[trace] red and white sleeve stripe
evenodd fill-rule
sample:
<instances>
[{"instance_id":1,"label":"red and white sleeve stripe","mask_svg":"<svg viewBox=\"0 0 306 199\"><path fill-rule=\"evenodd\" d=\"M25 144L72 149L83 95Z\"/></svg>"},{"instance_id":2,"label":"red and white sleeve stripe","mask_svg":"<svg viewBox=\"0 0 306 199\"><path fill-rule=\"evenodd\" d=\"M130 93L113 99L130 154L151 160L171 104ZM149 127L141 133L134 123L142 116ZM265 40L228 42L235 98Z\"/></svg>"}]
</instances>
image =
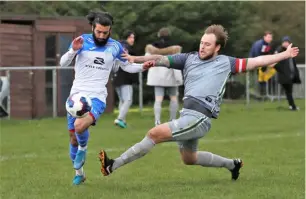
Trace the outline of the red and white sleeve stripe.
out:
<instances>
[{"instance_id":1,"label":"red and white sleeve stripe","mask_svg":"<svg viewBox=\"0 0 306 199\"><path fill-rule=\"evenodd\" d=\"M246 71L247 61L247 59L241 59L237 58L235 62L235 72L237 73L241 73Z\"/></svg>"}]
</instances>

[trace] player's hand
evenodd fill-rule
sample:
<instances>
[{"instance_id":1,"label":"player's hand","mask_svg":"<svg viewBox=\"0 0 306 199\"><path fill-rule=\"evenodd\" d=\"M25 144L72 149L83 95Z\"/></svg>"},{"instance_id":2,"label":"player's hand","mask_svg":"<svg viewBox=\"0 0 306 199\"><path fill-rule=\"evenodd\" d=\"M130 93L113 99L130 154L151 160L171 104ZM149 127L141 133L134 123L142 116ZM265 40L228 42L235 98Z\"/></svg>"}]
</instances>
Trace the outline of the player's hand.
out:
<instances>
[{"instance_id":1,"label":"player's hand","mask_svg":"<svg viewBox=\"0 0 306 199\"><path fill-rule=\"evenodd\" d=\"M133 63L134 63L134 57L130 55L129 55L127 51L123 51L125 52L122 54L121 53L121 58L128 60L128 62Z\"/></svg>"},{"instance_id":2,"label":"player's hand","mask_svg":"<svg viewBox=\"0 0 306 199\"><path fill-rule=\"evenodd\" d=\"M155 61L147 61L143 63L143 68L144 70L148 70L150 68L155 66Z\"/></svg>"},{"instance_id":3,"label":"player's hand","mask_svg":"<svg viewBox=\"0 0 306 199\"><path fill-rule=\"evenodd\" d=\"M297 47L292 47L292 42L287 48L286 52L287 52L290 57L292 58L297 56L299 52L299 48Z\"/></svg>"},{"instance_id":4,"label":"player's hand","mask_svg":"<svg viewBox=\"0 0 306 199\"><path fill-rule=\"evenodd\" d=\"M72 43L72 48L75 52L76 51L82 48L84 41L82 37L80 36L76 38L75 38Z\"/></svg>"}]
</instances>

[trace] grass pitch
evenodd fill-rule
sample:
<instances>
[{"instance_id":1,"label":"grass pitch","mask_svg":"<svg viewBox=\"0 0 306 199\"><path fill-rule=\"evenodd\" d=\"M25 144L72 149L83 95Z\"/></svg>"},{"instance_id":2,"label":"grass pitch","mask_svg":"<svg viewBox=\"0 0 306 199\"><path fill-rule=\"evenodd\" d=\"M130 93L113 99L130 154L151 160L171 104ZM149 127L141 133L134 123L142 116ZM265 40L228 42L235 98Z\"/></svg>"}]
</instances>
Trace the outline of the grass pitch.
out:
<instances>
[{"instance_id":1,"label":"grass pitch","mask_svg":"<svg viewBox=\"0 0 306 199\"><path fill-rule=\"evenodd\" d=\"M213 121L211 131L200 142L199 149L208 151L231 158L238 157L243 158L245 165L241 171L241 175L238 181L234 182L230 181L230 173L225 169L205 168L198 166L186 166L181 163L176 143L167 143L159 145L143 158L119 169L110 176L104 177L100 174L97 154L100 148L106 149L111 157L116 157L132 145L141 140L154 123L152 108L141 114L133 111L128 114L128 129L120 129L112 124L116 114L103 115L96 126L90 129L90 136L87 160L85 167L87 181L81 186L72 186L72 180L74 173L68 151L69 147L68 142L69 141L65 118L34 120L29 121L1 120L1 154L0 158L1 170L1 199L47 199L51 198L62 199L90 198L131 199L139 198L143 199L168 198L243 199L301 199L305 197L304 173L305 153L305 101L297 101L301 109L298 113L286 110L286 102L253 103L247 110L243 104L222 104L220 118ZM164 122L168 119L167 107L163 113Z\"/></svg>"}]
</instances>

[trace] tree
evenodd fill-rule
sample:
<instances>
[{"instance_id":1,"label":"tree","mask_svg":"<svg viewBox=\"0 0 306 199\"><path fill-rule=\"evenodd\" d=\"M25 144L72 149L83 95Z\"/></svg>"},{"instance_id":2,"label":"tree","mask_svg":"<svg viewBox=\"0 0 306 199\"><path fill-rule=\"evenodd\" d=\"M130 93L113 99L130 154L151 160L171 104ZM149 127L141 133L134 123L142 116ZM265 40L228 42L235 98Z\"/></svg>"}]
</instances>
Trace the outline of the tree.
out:
<instances>
[{"instance_id":1,"label":"tree","mask_svg":"<svg viewBox=\"0 0 306 199\"><path fill-rule=\"evenodd\" d=\"M85 16L91 8L100 7L102 6L99 2L91 1L81 2L83 1L52 1L24 1L26 2L18 1L6 1L8 2L3 2L0 8L0 12L3 14L7 13L11 14L22 15L28 15L51 16L55 17L60 16Z\"/></svg>"},{"instance_id":2,"label":"tree","mask_svg":"<svg viewBox=\"0 0 306 199\"><path fill-rule=\"evenodd\" d=\"M144 54L143 49L146 44L156 40L156 35L159 29L166 26L172 30L174 40L183 46L183 51L192 51L198 49L199 41L206 27L212 24L222 24L230 33L231 37L235 38L244 39L235 35L241 32L241 26L236 22L239 22L245 6L248 4L244 2L230 2L226 3L222 2L128 2L109 2L105 7L105 9L113 14L116 20L116 24L114 28L114 36L119 37L119 33L127 29L132 29L135 31L138 38L137 45L137 51ZM233 54L237 51L233 41L230 41L226 47L225 52ZM243 19L245 23L251 21L252 16L248 16L245 14Z\"/></svg>"},{"instance_id":3,"label":"tree","mask_svg":"<svg viewBox=\"0 0 306 199\"><path fill-rule=\"evenodd\" d=\"M299 46L300 50L300 53L296 60L300 63L305 63L305 1L301 2L265 2L252 2L254 9L247 11L253 13L256 17L256 23L253 28L253 33L252 35L258 38L262 37L264 30L271 30L274 36L273 45L275 47L280 45L282 37L288 34L292 39L294 45Z\"/></svg>"},{"instance_id":4,"label":"tree","mask_svg":"<svg viewBox=\"0 0 306 199\"><path fill-rule=\"evenodd\" d=\"M112 32L114 38L119 39L122 33L129 28L136 32L137 38L136 52L143 55L145 45L156 40L156 35L159 29L166 26L172 30L173 39L183 46L183 51L192 51L198 49L199 41L206 27L214 23L223 25L229 32L230 38L224 52L229 55L242 57L248 56L249 51L253 42L262 37L264 30L271 30L274 34L274 44L279 45L281 37L285 35L291 36L294 43L300 47L300 56L298 56L298 62L305 63L305 2L222 2L218 1L214 2L169 2L165 1L159 2L154 2L150 1L146 2L94 1L89 1L83 2L79 1L71 2L72 1L64 2L60 1L48 2L31 1L29 2L1 2L0 13L11 13L21 15L60 16L85 16L92 9L105 10L111 13L115 19L115 25Z\"/></svg>"}]
</instances>

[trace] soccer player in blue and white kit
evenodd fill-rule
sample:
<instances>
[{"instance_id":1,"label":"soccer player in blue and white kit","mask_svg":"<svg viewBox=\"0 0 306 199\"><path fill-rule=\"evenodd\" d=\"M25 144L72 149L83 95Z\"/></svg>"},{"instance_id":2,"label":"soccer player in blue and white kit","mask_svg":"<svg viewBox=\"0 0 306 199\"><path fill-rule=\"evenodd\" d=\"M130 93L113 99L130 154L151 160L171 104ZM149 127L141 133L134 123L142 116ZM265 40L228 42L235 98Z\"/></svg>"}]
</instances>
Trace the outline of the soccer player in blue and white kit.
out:
<instances>
[{"instance_id":1,"label":"soccer player in blue and white kit","mask_svg":"<svg viewBox=\"0 0 306 199\"><path fill-rule=\"evenodd\" d=\"M149 60L155 60L157 65L182 70L184 77L184 99L183 108L178 119L157 126L149 130L144 139L127 150L122 155L115 159L108 158L104 150L100 151L99 156L101 163L101 173L106 176L120 167L146 155L155 145L163 142L174 141L178 142L180 154L183 161L186 165L199 165L205 167L221 167L230 170L232 180L237 180L239 176L239 171L243 164L242 159L233 159L227 158L205 151L198 151L198 140L207 134L211 127L211 122L212 118L217 119L219 115L222 98L225 91L225 85L227 80L231 74L237 74L248 70L252 70L264 65L269 65L291 57L296 57L299 51L297 47L289 46L286 51L279 54L261 56L254 58L236 58L223 55L219 55L220 49L224 47L228 37L227 33L221 25L212 25L207 28L201 40L198 52L190 53L184 53L167 56L156 55L135 57L127 54L123 56L131 62L143 62Z\"/></svg>"},{"instance_id":2,"label":"soccer player in blue and white kit","mask_svg":"<svg viewBox=\"0 0 306 199\"><path fill-rule=\"evenodd\" d=\"M90 97L92 101L92 108L89 114L83 118L74 118L69 114L67 115L68 125L68 129L70 133L70 155L76 174L73 180L73 184L78 185L85 181L85 174L83 170L83 166L86 158L87 144L89 136L88 128L92 125L94 125L104 111L106 104L107 90L106 86L111 71L116 70L120 67L127 72L134 73L140 72L149 68L151 62L147 62L143 64L132 64L121 58L121 55L124 51L120 43L110 37L113 20L112 16L108 13L96 12L90 12L87 18L92 26L92 34L85 34L73 40L68 52L61 56L60 65L64 67L69 66L74 58L76 57L75 64L75 78L71 90L70 95L80 92Z\"/></svg>"}]
</instances>

